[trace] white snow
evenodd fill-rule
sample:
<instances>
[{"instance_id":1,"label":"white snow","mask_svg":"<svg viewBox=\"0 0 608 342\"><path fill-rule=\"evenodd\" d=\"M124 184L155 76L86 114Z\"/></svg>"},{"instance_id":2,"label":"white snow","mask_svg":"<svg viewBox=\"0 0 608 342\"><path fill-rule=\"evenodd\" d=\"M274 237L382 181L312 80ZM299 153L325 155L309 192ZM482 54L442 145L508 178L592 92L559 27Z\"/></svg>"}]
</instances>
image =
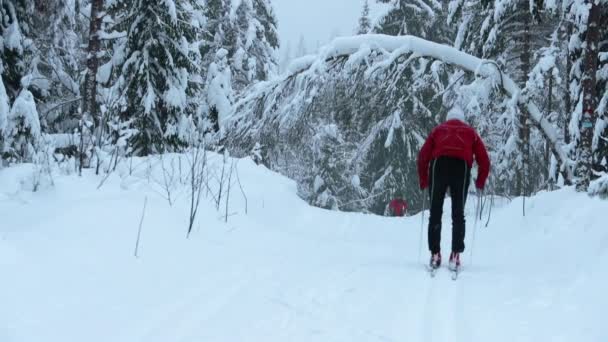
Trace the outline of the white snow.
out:
<instances>
[{"instance_id":1,"label":"white snow","mask_svg":"<svg viewBox=\"0 0 608 342\"><path fill-rule=\"evenodd\" d=\"M210 108L215 106L218 111L220 124L223 123L228 114L232 112L233 98L234 94L231 85L232 76L227 60L228 51L224 49L221 49L217 51L215 60L209 67L207 78L207 103Z\"/></svg>"},{"instance_id":2,"label":"white snow","mask_svg":"<svg viewBox=\"0 0 608 342\"><path fill-rule=\"evenodd\" d=\"M495 80L495 84L501 85L510 97L516 99L518 104L526 107L532 120L540 127L543 135L552 145L556 147L555 151L562 165L571 165L565 146L560 141L556 130L532 100L519 96L521 90L509 76L497 68L495 62L488 60L484 60L468 54L453 47L436 43L412 36L392 36L377 34L368 34L349 37L340 37L335 39L329 44L323 47L317 57L309 56L294 61L282 77L284 79L309 69L310 73L322 73L328 60L340 56L347 56L356 55L360 59L359 50L371 51L370 49L390 55L389 61L382 61L383 64L388 64L403 55L411 52L421 57L430 57L445 63L456 65L466 71L473 72L478 76ZM571 167L565 167L570 179L573 179ZM240 117L233 113L231 119L236 120ZM268 82L267 85L272 86L274 82ZM252 90L257 92L259 87Z\"/></svg>"},{"instance_id":3,"label":"white snow","mask_svg":"<svg viewBox=\"0 0 608 342\"><path fill-rule=\"evenodd\" d=\"M182 69L175 70L175 75L168 84L169 87L166 91L164 95L164 99L166 103L176 109L183 110L187 105L187 95L186 93L188 85L188 71L184 68L180 68Z\"/></svg>"},{"instance_id":4,"label":"white snow","mask_svg":"<svg viewBox=\"0 0 608 342\"><path fill-rule=\"evenodd\" d=\"M34 168L30 164L0 170L0 268L3 280L0 284L0 340L10 342L253 341L448 341L452 342L571 341L602 342L608 335L605 318L608 257L605 203L569 188L525 200L527 217L521 217L522 200L497 201L487 229L479 225L473 247L473 200L469 200L467 250L463 256L464 268L459 280L453 282L443 268L433 280L425 272L426 252L418 256L421 217L391 218L328 211L310 207L297 197L295 183L245 159L238 161L239 179L247 196L248 209L239 190L232 190L227 224L210 199L203 200L193 235L186 240L188 190L178 185L173 206L168 205L154 179L162 179L158 159L133 159L131 177L127 160L97 189L103 178L86 171L83 177L54 173L55 187L32 193L22 189ZM147 197L138 259L132 256L145 199ZM449 251L449 201L445 209L443 251ZM186 165L186 155L173 164L166 155L164 165ZM175 167L176 184L187 179L187 171L180 175ZM212 165L219 167L221 156L211 155Z\"/></svg>"},{"instance_id":5,"label":"white snow","mask_svg":"<svg viewBox=\"0 0 608 342\"><path fill-rule=\"evenodd\" d=\"M392 116L393 118L392 123L385 141L384 147L387 148L391 147L394 137L395 130L401 129L403 126L401 121L400 114L397 110L396 112L394 112Z\"/></svg>"},{"instance_id":6,"label":"white snow","mask_svg":"<svg viewBox=\"0 0 608 342\"><path fill-rule=\"evenodd\" d=\"M289 75L293 75L297 73L307 69L308 68L317 60L317 56L315 55L307 55L298 58L292 61L289 65L287 70L287 74Z\"/></svg>"},{"instance_id":7,"label":"white snow","mask_svg":"<svg viewBox=\"0 0 608 342\"><path fill-rule=\"evenodd\" d=\"M588 192L591 195L597 195L605 198L608 197L608 173L603 173L599 178L591 182L589 187Z\"/></svg>"},{"instance_id":8,"label":"white snow","mask_svg":"<svg viewBox=\"0 0 608 342\"><path fill-rule=\"evenodd\" d=\"M33 95L30 91L23 89L15 100L9 114L6 130L6 133L11 137L24 132L21 132L22 129L29 129L29 134L36 140L41 134L41 130L39 117Z\"/></svg>"},{"instance_id":9,"label":"white snow","mask_svg":"<svg viewBox=\"0 0 608 342\"><path fill-rule=\"evenodd\" d=\"M104 64L99 67L97 75L97 79L99 83L103 84L107 83L110 79L112 71L113 63L112 61L108 61L110 62Z\"/></svg>"},{"instance_id":10,"label":"white snow","mask_svg":"<svg viewBox=\"0 0 608 342\"><path fill-rule=\"evenodd\" d=\"M3 42L5 47L11 50L13 50L21 54L23 51L22 41L23 39L19 25L18 21L15 21L9 25L3 35Z\"/></svg>"},{"instance_id":11,"label":"white snow","mask_svg":"<svg viewBox=\"0 0 608 342\"><path fill-rule=\"evenodd\" d=\"M319 191L325 184L324 180L318 174L315 178L313 186L313 191L316 193L320 192Z\"/></svg>"},{"instance_id":12,"label":"white snow","mask_svg":"<svg viewBox=\"0 0 608 342\"><path fill-rule=\"evenodd\" d=\"M168 13L173 24L177 23L178 17L177 19L177 14L176 5L174 1L175 0L164 0L164 4L166 7Z\"/></svg>"}]
</instances>

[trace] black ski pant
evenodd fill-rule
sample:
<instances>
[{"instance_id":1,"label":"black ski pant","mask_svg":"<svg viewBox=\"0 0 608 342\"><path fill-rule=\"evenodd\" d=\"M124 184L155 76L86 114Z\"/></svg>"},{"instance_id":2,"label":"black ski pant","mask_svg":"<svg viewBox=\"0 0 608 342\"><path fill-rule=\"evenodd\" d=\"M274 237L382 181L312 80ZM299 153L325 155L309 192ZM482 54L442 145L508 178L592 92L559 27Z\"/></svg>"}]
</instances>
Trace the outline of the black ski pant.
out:
<instances>
[{"instance_id":1,"label":"black ski pant","mask_svg":"<svg viewBox=\"0 0 608 342\"><path fill-rule=\"evenodd\" d=\"M431 161L430 168L430 179L429 186L431 207L428 231L428 240L429 248L432 253L440 253L440 246L443 208L445 196L449 187L452 206L452 252L462 253L465 248L464 240L465 236L465 222L464 211L470 179L470 169L465 161L461 159L448 157L440 157Z\"/></svg>"}]
</instances>

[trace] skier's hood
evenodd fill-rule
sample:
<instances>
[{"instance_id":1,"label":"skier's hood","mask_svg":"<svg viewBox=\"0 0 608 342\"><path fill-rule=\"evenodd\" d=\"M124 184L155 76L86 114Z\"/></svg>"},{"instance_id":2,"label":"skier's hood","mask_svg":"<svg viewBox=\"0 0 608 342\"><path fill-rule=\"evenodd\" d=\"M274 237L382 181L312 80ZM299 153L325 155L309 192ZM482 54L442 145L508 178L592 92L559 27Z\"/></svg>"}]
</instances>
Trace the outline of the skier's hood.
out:
<instances>
[{"instance_id":1,"label":"skier's hood","mask_svg":"<svg viewBox=\"0 0 608 342\"><path fill-rule=\"evenodd\" d=\"M458 120L466 123L464 112L459 106L456 106L451 109L450 110L447 115L446 121L453 120Z\"/></svg>"}]
</instances>

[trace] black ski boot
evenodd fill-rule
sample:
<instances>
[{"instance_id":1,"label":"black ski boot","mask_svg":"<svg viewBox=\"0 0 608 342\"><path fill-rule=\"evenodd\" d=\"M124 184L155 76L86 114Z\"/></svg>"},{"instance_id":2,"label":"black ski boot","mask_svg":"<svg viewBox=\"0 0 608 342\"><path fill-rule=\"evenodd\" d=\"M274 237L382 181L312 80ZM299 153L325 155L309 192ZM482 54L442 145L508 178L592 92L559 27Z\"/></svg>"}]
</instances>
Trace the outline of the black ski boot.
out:
<instances>
[{"instance_id":1,"label":"black ski boot","mask_svg":"<svg viewBox=\"0 0 608 342\"><path fill-rule=\"evenodd\" d=\"M430 260L429 267L432 269L436 269L440 267L441 265L441 254L439 253L433 253Z\"/></svg>"}]
</instances>

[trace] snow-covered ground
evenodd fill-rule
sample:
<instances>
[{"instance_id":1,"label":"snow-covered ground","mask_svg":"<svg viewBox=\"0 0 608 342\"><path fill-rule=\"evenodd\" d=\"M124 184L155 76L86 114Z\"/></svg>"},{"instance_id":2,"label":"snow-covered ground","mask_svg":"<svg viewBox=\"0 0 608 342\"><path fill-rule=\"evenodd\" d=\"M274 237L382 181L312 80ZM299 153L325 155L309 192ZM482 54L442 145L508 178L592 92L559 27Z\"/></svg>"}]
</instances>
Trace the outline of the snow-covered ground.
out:
<instances>
[{"instance_id":1,"label":"snow-covered ground","mask_svg":"<svg viewBox=\"0 0 608 342\"><path fill-rule=\"evenodd\" d=\"M188 191L176 186L173 207L163 197L158 162L134 161L135 172L130 176L124 164L97 190L103 177L54 174L55 187L44 187L36 193L27 192L31 166L0 169L0 341L5 342L267 341L446 341L450 342L549 341L608 341L605 313L608 306L608 232L605 219L608 203L568 189L539 195L526 201L527 217L522 217L521 199L493 208L490 225L477 231L472 265L469 251L465 252L463 273L455 283L444 268L432 280L424 270L427 257L425 236L422 258L418 260L420 217L390 218L326 211L308 206L297 197L295 183L247 160L238 161L239 178L246 194L248 214L238 186L232 190L228 224L209 198L204 198L193 234L186 240ZM145 196L147 200L138 259L132 256ZM446 209L443 249L448 252L450 218ZM472 216L466 241L471 248ZM469 214L473 215L473 201L469 201Z\"/></svg>"}]
</instances>

